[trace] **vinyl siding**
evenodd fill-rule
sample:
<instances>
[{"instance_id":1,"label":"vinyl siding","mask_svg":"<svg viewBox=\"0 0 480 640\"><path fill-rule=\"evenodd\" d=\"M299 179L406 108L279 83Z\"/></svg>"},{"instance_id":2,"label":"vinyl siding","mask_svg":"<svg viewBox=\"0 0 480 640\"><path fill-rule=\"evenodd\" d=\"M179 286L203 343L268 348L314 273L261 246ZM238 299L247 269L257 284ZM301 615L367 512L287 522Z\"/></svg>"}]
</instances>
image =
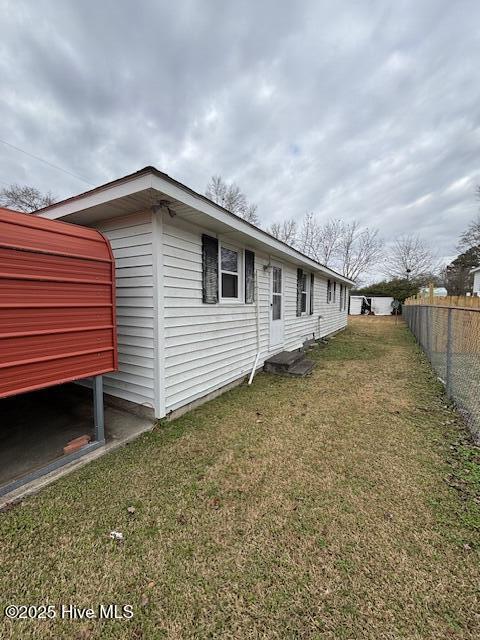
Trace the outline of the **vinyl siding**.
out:
<instances>
[{"instance_id":1,"label":"vinyl siding","mask_svg":"<svg viewBox=\"0 0 480 640\"><path fill-rule=\"evenodd\" d=\"M480 295L480 271L478 271L474 273L474 275L473 292L478 295Z\"/></svg>"},{"instance_id":2,"label":"vinyl siding","mask_svg":"<svg viewBox=\"0 0 480 640\"><path fill-rule=\"evenodd\" d=\"M152 221L150 212L143 212L109 220L95 226L109 239L115 259L116 271L116 302L119 363L119 371L104 376L104 389L106 393L153 409L155 404L154 381L154 287L152 248Z\"/></svg>"},{"instance_id":3,"label":"vinyl siding","mask_svg":"<svg viewBox=\"0 0 480 640\"><path fill-rule=\"evenodd\" d=\"M178 219L164 218L161 242L164 294L164 352L162 360L165 368L165 409L167 413L193 401L249 373L254 362L257 349L256 324L256 305L239 303L202 304L202 255L201 234L210 232ZM284 344L269 351L270 321L270 272L262 267L270 262L268 256L253 249L255 253L255 269L257 274L259 301L261 364L270 355L281 350L300 348L306 339L327 335L344 327L347 321L347 311L339 311L338 286L336 304L326 302L327 280L315 272L314 314L296 317L296 266L283 261L284 287ZM240 250L252 247L237 245Z\"/></svg>"}]
</instances>

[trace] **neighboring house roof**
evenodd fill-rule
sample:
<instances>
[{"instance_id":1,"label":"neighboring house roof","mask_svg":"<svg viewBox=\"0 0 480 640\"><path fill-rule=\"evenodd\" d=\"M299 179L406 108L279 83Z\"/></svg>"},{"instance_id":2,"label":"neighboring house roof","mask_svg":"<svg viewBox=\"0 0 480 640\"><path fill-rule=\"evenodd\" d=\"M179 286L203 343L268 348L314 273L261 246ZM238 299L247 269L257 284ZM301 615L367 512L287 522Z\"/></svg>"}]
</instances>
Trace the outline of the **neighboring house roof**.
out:
<instances>
[{"instance_id":1,"label":"neighboring house roof","mask_svg":"<svg viewBox=\"0 0 480 640\"><path fill-rule=\"evenodd\" d=\"M480 271L480 266L479 266L472 268L470 271L470 273L474 273Z\"/></svg>"},{"instance_id":2,"label":"neighboring house roof","mask_svg":"<svg viewBox=\"0 0 480 640\"><path fill-rule=\"evenodd\" d=\"M176 200L170 204L179 215L199 225L209 223L214 225L219 233L239 234L275 254L286 257L291 261L319 271L353 286L353 281L309 257L256 226L246 221L152 166L148 166L143 169L80 194L35 211L36 215L53 219L63 218L76 223L84 224L137 211L142 207L154 207L160 196Z\"/></svg>"}]
</instances>

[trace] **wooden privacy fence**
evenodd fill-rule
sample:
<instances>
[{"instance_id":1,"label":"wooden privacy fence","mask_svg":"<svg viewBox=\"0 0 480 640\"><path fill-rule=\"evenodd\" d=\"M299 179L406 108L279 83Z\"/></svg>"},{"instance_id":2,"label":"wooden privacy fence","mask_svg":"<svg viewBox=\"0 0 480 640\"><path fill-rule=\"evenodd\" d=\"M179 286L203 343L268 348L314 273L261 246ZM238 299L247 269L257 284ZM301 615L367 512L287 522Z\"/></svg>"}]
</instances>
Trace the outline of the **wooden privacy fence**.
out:
<instances>
[{"instance_id":1,"label":"wooden privacy fence","mask_svg":"<svg viewBox=\"0 0 480 640\"><path fill-rule=\"evenodd\" d=\"M426 297L406 300L403 311L406 322L427 356L433 368L446 388L447 396L454 401L464 417L476 442L480 444L480 298L470 297L435 297L426 295Z\"/></svg>"},{"instance_id":2,"label":"wooden privacy fence","mask_svg":"<svg viewBox=\"0 0 480 640\"><path fill-rule=\"evenodd\" d=\"M435 296L430 292L411 297L406 299L404 305L430 305L446 307L450 307L472 309L480 309L480 296Z\"/></svg>"}]
</instances>

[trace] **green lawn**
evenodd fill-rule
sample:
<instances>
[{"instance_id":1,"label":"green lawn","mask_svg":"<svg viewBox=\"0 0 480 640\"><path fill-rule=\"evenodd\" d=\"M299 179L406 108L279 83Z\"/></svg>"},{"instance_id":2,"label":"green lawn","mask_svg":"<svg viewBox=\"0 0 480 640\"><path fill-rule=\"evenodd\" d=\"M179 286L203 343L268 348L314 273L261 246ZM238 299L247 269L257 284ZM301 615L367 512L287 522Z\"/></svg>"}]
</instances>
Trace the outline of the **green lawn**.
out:
<instances>
[{"instance_id":1,"label":"green lawn","mask_svg":"<svg viewBox=\"0 0 480 640\"><path fill-rule=\"evenodd\" d=\"M0 638L128 638L149 640L159 638L226 638L431 639L480 637L479 585L480 563L479 452L470 445L454 412L447 407L442 392L404 325L388 319L360 318L323 348L312 351L317 364L314 375L300 380L259 374L252 387L242 386L171 423L162 424L132 444L90 464L0 516ZM73 604L83 608L112 603L134 605L134 618L128 621L11 621L1 617L5 604ZM108 538L112 529L123 532L123 544Z\"/></svg>"}]
</instances>

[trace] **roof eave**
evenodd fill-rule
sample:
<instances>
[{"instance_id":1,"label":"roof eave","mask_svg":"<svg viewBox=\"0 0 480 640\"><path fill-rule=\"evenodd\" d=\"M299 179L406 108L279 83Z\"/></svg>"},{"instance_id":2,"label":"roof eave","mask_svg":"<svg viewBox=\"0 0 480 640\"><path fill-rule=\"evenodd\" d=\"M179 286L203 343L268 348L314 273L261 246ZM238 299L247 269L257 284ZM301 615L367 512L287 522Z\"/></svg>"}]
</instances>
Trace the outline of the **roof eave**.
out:
<instances>
[{"instance_id":1,"label":"roof eave","mask_svg":"<svg viewBox=\"0 0 480 640\"><path fill-rule=\"evenodd\" d=\"M185 204L217 221L222 223L234 230L252 237L261 243L288 257L295 262L305 265L316 271L352 286L354 281L321 264L248 222L167 175L152 167L146 167L139 171L86 192L36 211L36 215L52 219L62 218L106 203L114 199L122 198L147 189L154 189Z\"/></svg>"}]
</instances>

